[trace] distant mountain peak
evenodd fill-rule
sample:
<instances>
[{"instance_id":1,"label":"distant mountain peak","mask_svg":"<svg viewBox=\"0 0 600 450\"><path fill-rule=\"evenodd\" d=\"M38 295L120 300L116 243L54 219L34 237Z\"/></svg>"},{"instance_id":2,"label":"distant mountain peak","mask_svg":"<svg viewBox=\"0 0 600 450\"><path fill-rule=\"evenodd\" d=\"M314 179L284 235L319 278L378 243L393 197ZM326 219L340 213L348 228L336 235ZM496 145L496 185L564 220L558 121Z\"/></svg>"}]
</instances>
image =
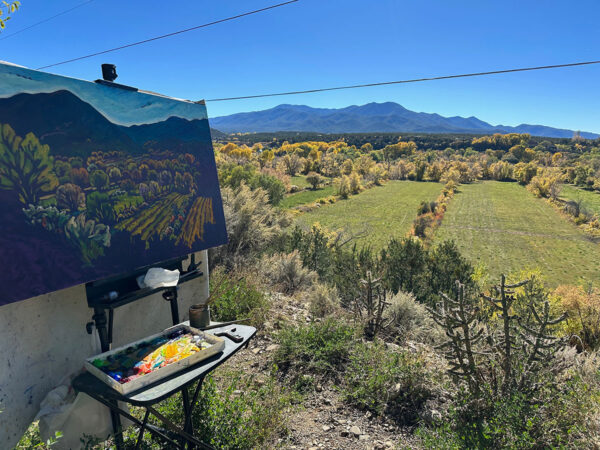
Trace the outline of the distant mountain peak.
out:
<instances>
[{"instance_id":1,"label":"distant mountain peak","mask_svg":"<svg viewBox=\"0 0 600 450\"><path fill-rule=\"evenodd\" d=\"M487 134L501 132L509 132L528 133L539 136L569 138L573 136L573 130L560 129L539 125L522 124L515 127L500 125L492 125L473 116L467 117L456 116L445 117L435 113L414 112L395 102L373 102L363 105L353 105L339 109L315 108L304 105L281 104L266 110L240 113L210 119L211 126L223 132L269 132L286 131L332 133L355 133L388 132ZM592 139L599 138L598 134L581 132L582 137Z\"/></svg>"}]
</instances>

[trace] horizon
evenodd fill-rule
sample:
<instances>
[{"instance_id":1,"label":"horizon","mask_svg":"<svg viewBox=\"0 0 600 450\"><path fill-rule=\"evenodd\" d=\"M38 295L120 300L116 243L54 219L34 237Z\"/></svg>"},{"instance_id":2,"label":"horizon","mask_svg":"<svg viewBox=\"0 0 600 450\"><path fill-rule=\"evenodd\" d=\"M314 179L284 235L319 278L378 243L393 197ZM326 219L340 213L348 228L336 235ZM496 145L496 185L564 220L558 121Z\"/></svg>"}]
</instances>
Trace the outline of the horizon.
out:
<instances>
[{"instance_id":1,"label":"horizon","mask_svg":"<svg viewBox=\"0 0 600 450\"><path fill-rule=\"evenodd\" d=\"M399 103L391 101L385 101L383 102L371 102L363 104L353 104L337 108L319 107L314 107L310 105L304 104L282 103L269 108L251 111L241 111L222 116L213 117L209 117L209 123L211 119L218 119L239 114L249 114L272 110L283 106L298 107L306 107L319 110L337 111L353 107L361 107L373 104L381 105L384 104L392 104L416 113L432 114L436 114L444 118L458 118L483 120L475 115L467 116L450 116L442 115L436 112L412 110ZM549 127L548 125L541 123L534 123L536 122L513 124L499 123L483 121L494 127L516 127L521 125ZM600 134L593 131L581 129L571 129L567 127L552 126L552 128L567 130L584 133ZM432 132L424 134L438 134L438 132ZM401 131L404 133L412 133L409 131ZM280 130L283 132L287 132L289 130ZM488 134L485 132L475 134ZM371 131L375 133L380 131ZM213 128L218 129L218 127Z\"/></svg>"}]
</instances>

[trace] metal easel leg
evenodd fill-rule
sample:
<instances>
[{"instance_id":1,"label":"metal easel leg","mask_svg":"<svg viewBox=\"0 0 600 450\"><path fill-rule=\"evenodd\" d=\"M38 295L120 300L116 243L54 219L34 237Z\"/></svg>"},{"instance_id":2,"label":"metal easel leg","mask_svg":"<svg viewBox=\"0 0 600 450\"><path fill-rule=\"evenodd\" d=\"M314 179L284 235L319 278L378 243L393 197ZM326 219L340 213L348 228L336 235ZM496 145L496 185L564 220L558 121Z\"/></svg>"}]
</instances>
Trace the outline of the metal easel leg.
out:
<instances>
[{"instance_id":1,"label":"metal easel leg","mask_svg":"<svg viewBox=\"0 0 600 450\"><path fill-rule=\"evenodd\" d=\"M110 330L107 330L107 320L106 311L100 307L95 307L92 319L95 323L95 326L98 331L101 345L101 350L103 353L110 350L110 343L109 331L112 335L112 319L110 325ZM109 408L110 410L111 420L113 428L113 432L115 437L115 444L118 450L124 449L124 445L122 433L122 427L119 414L114 411L113 408ZM118 407L115 401L114 406Z\"/></svg>"}]
</instances>

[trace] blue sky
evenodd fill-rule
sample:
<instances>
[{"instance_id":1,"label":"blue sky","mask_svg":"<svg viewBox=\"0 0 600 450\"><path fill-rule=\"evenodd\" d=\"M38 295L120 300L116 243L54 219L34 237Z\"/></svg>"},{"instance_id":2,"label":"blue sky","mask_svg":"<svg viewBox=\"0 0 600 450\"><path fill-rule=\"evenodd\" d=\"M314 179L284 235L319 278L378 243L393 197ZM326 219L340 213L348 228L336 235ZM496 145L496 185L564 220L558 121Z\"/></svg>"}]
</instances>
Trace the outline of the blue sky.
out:
<instances>
[{"instance_id":1,"label":"blue sky","mask_svg":"<svg viewBox=\"0 0 600 450\"><path fill-rule=\"evenodd\" d=\"M118 65L119 82L177 97L193 100L440 75L600 59L600 35L598 27L600 4L597 0L568 1L490 1L404 0L302 0L289 6L144 45L53 68L48 71L84 79L100 78L100 63L109 62ZM324 93L207 104L209 117L268 108L281 103L304 104L317 107L340 107L371 102L395 101L414 111L435 112L447 116L474 116L494 124L515 125L526 122L600 133L600 65L593 66ZM89 4L41 26L0 41L0 59L33 68L278 3L277 0L187 0L166 3L153 0L95 0ZM82 2L75 0L22 0L22 6L1 37Z\"/></svg>"}]
</instances>

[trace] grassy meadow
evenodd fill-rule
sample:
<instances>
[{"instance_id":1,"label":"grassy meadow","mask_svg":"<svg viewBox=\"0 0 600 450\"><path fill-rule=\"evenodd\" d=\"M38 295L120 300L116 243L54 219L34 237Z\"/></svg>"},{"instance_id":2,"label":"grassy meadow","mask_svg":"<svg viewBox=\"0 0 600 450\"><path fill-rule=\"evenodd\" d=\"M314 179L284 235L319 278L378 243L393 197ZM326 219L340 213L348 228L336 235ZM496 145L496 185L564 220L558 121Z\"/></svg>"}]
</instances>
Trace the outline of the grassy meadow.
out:
<instances>
[{"instance_id":1,"label":"grassy meadow","mask_svg":"<svg viewBox=\"0 0 600 450\"><path fill-rule=\"evenodd\" d=\"M483 263L492 277L498 277L502 272L506 273L526 268L540 268L550 286L565 283L574 284L581 280L599 282L600 278L600 245L591 242L581 230L563 218L544 200L536 198L523 187L515 183L505 183L493 181L462 185L450 203L441 226L436 233L435 242L453 239L460 248L462 253L475 264Z\"/></svg>"},{"instance_id":2,"label":"grassy meadow","mask_svg":"<svg viewBox=\"0 0 600 450\"><path fill-rule=\"evenodd\" d=\"M279 206L283 208L292 208L301 205L314 202L319 199L333 195L335 195L336 187L332 185L328 185L315 190L310 189L287 195L280 203Z\"/></svg>"},{"instance_id":3,"label":"grassy meadow","mask_svg":"<svg viewBox=\"0 0 600 450\"><path fill-rule=\"evenodd\" d=\"M564 185L559 196L564 200L569 200L582 201L583 209L591 213L600 215L600 193L589 191L570 185Z\"/></svg>"},{"instance_id":4,"label":"grassy meadow","mask_svg":"<svg viewBox=\"0 0 600 450\"><path fill-rule=\"evenodd\" d=\"M309 226L316 222L332 230L343 229L351 233L360 235L357 240L358 245L368 244L375 249L383 248L392 237L402 238L408 233L417 214L417 209L422 200L432 201L441 193L442 185L438 183L430 183L406 181L391 181L383 186L371 188L357 195L330 205L325 205L313 211L300 215L298 219L302 224Z\"/></svg>"},{"instance_id":5,"label":"grassy meadow","mask_svg":"<svg viewBox=\"0 0 600 450\"><path fill-rule=\"evenodd\" d=\"M306 176L304 175L295 175L297 176L290 177L290 182L291 184L299 187L300 188L307 188L311 185L306 181Z\"/></svg>"}]
</instances>

